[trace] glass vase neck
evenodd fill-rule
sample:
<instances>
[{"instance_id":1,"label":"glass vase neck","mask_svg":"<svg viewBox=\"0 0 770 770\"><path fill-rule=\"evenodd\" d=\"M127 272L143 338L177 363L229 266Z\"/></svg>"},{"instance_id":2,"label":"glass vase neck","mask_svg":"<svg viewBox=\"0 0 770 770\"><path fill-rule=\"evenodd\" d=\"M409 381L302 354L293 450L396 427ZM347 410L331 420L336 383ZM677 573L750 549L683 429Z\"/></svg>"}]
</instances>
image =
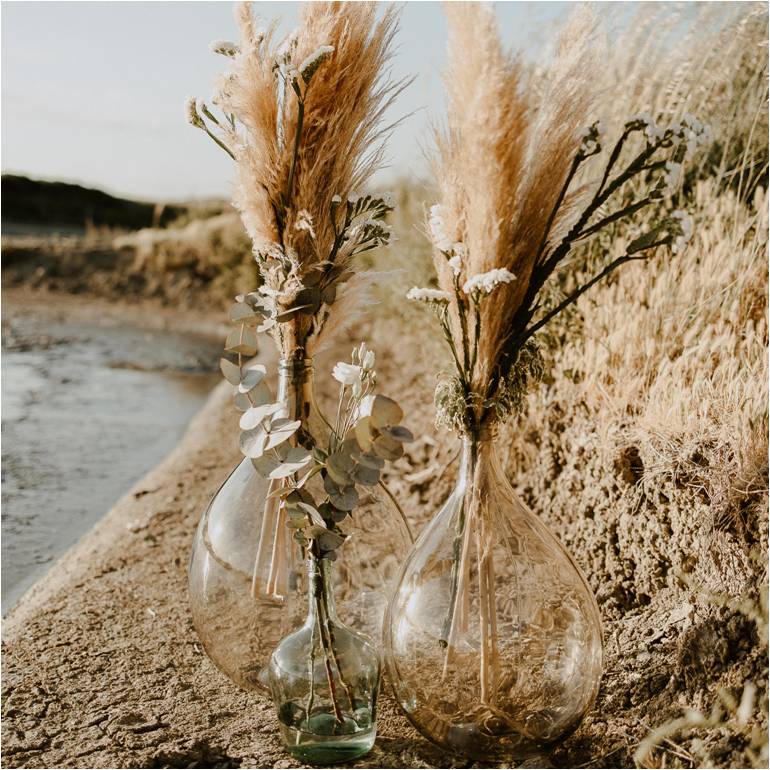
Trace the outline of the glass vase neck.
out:
<instances>
[{"instance_id":1,"label":"glass vase neck","mask_svg":"<svg viewBox=\"0 0 770 770\"><path fill-rule=\"evenodd\" d=\"M318 618L319 610L332 622L339 623L337 615L332 585L332 564L329 559L312 556L306 560L308 580L308 613L306 625L314 626Z\"/></svg>"},{"instance_id":2,"label":"glass vase neck","mask_svg":"<svg viewBox=\"0 0 770 770\"><path fill-rule=\"evenodd\" d=\"M315 406L313 389L314 383L313 359L301 356L280 359L278 366L279 379L278 386L278 399L284 407L286 417L293 421L298 420L301 424L297 439L300 444L307 445L314 443L312 439L318 429L318 421L310 418Z\"/></svg>"}]
</instances>

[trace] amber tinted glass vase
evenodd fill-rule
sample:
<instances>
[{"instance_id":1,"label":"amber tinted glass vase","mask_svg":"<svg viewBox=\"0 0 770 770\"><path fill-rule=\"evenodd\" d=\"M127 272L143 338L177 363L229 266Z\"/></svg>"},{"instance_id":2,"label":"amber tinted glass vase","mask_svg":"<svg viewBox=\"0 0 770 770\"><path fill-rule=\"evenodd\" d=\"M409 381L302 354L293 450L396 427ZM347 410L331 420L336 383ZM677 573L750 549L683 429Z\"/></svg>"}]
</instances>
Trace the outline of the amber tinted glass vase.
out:
<instances>
[{"instance_id":1,"label":"amber tinted glass vase","mask_svg":"<svg viewBox=\"0 0 770 770\"><path fill-rule=\"evenodd\" d=\"M458 485L416 543L405 564L389 607L383 630L386 668L400 706L422 734L442 747L474 757L522 758L560 739L576 727L594 702L601 677L602 645L600 617L594 597L578 567L560 543L514 493L498 461L494 436L486 434L464 439Z\"/></svg>"},{"instance_id":2,"label":"amber tinted glass vase","mask_svg":"<svg viewBox=\"0 0 770 770\"><path fill-rule=\"evenodd\" d=\"M217 667L244 689L267 691L267 666L274 647L289 631L301 625L307 609L307 587L302 548L292 539L277 497L270 497L277 484L259 476L249 459L244 459L233 471L210 502L201 519L194 540L189 570L189 598L194 625L206 651ZM334 587L341 619L356 630L378 639L387 600L400 566L411 544L409 533L387 497L375 488L363 496L348 529L351 533L340 552L334 575ZM278 396L286 416L302 422L297 441L309 448L327 430L313 398L313 366L309 359L280 362Z\"/></svg>"}]
</instances>

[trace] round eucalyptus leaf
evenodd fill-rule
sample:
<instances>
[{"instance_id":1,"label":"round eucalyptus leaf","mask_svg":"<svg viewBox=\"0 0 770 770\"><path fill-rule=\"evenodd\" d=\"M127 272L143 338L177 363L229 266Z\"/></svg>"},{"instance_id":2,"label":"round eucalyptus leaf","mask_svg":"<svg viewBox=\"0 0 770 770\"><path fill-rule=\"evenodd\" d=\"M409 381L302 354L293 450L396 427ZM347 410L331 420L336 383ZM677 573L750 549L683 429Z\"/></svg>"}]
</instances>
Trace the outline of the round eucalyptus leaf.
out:
<instances>
[{"instance_id":1,"label":"round eucalyptus leaf","mask_svg":"<svg viewBox=\"0 0 770 770\"><path fill-rule=\"evenodd\" d=\"M381 434L401 443L407 443L414 440L414 436L406 427L399 425L396 426L381 428Z\"/></svg>"},{"instance_id":2,"label":"round eucalyptus leaf","mask_svg":"<svg viewBox=\"0 0 770 770\"><path fill-rule=\"evenodd\" d=\"M234 398L234 403L237 410L241 412L245 412L247 410L251 407L251 403L247 395L236 391Z\"/></svg>"},{"instance_id":3,"label":"round eucalyptus leaf","mask_svg":"<svg viewBox=\"0 0 770 770\"><path fill-rule=\"evenodd\" d=\"M251 364L244 369L242 378L238 384L239 392L246 393L250 391L263 381L267 371L265 366L261 364Z\"/></svg>"},{"instance_id":4,"label":"round eucalyptus leaf","mask_svg":"<svg viewBox=\"0 0 770 770\"><path fill-rule=\"evenodd\" d=\"M251 430L257 427L266 417L271 416L277 412L282 408L282 403L275 403L258 406L249 407L240 418L239 425L242 430Z\"/></svg>"},{"instance_id":5,"label":"round eucalyptus leaf","mask_svg":"<svg viewBox=\"0 0 770 770\"><path fill-rule=\"evenodd\" d=\"M350 454L357 464L369 468L379 470L383 468L385 464L385 460L370 452L364 452L358 451Z\"/></svg>"},{"instance_id":6,"label":"round eucalyptus leaf","mask_svg":"<svg viewBox=\"0 0 770 770\"><path fill-rule=\"evenodd\" d=\"M269 429L269 433L265 448L270 449L277 446L290 438L297 430L301 426L301 421L292 421L285 418L279 418L272 421Z\"/></svg>"},{"instance_id":7,"label":"round eucalyptus leaf","mask_svg":"<svg viewBox=\"0 0 770 770\"><path fill-rule=\"evenodd\" d=\"M247 457L253 459L261 457L265 450L268 436L266 430L261 426L251 430L245 430L240 433L239 440L239 445L242 453Z\"/></svg>"},{"instance_id":8,"label":"round eucalyptus leaf","mask_svg":"<svg viewBox=\"0 0 770 770\"><path fill-rule=\"evenodd\" d=\"M358 484L366 486L375 486L379 483L380 477L380 473L378 469L368 467L360 465L353 471L352 476L353 480Z\"/></svg>"},{"instance_id":9,"label":"round eucalyptus leaf","mask_svg":"<svg viewBox=\"0 0 770 770\"><path fill-rule=\"evenodd\" d=\"M229 313L230 320L234 322L243 322L254 326L259 320L251 307L244 302L238 302L231 307Z\"/></svg>"},{"instance_id":10,"label":"round eucalyptus leaf","mask_svg":"<svg viewBox=\"0 0 770 770\"><path fill-rule=\"evenodd\" d=\"M384 435L380 435L373 441L372 449L375 454L385 460L390 461L394 461L400 458L403 454L403 448L402 444Z\"/></svg>"},{"instance_id":11,"label":"round eucalyptus leaf","mask_svg":"<svg viewBox=\"0 0 770 770\"><path fill-rule=\"evenodd\" d=\"M336 523L339 523L345 519L349 514L349 512L345 510L340 510L328 502L323 502L319 508L319 512L325 520L330 520Z\"/></svg>"},{"instance_id":12,"label":"round eucalyptus leaf","mask_svg":"<svg viewBox=\"0 0 770 770\"><path fill-rule=\"evenodd\" d=\"M259 474L264 478L270 478L270 474L272 473L282 465L282 458L276 457L271 453L267 453L257 458L252 458L252 464Z\"/></svg>"},{"instance_id":13,"label":"round eucalyptus leaf","mask_svg":"<svg viewBox=\"0 0 770 770\"><path fill-rule=\"evenodd\" d=\"M349 486L352 482L350 471L354 468L354 463L350 457L339 453L334 453L327 458L326 465L327 472L334 482L341 486Z\"/></svg>"},{"instance_id":14,"label":"round eucalyptus leaf","mask_svg":"<svg viewBox=\"0 0 770 770\"><path fill-rule=\"evenodd\" d=\"M239 353L245 355L254 355L257 350L257 336L255 330L244 325L239 328L232 330L227 336L224 349L228 352Z\"/></svg>"},{"instance_id":15,"label":"round eucalyptus leaf","mask_svg":"<svg viewBox=\"0 0 770 770\"><path fill-rule=\"evenodd\" d=\"M250 406L260 406L274 402L274 397L269 387L266 382L262 381L248 392L246 396Z\"/></svg>"},{"instance_id":16,"label":"round eucalyptus leaf","mask_svg":"<svg viewBox=\"0 0 770 770\"><path fill-rule=\"evenodd\" d=\"M371 410L370 417L372 426L378 430L385 427L399 424L404 415L400 406L394 401L386 396L377 394L374 398L371 405Z\"/></svg>"},{"instance_id":17,"label":"round eucalyptus leaf","mask_svg":"<svg viewBox=\"0 0 770 770\"><path fill-rule=\"evenodd\" d=\"M325 489L333 506L342 511L350 511L358 504L359 500L358 492L352 484L344 486L337 486L327 477L324 483Z\"/></svg>"},{"instance_id":18,"label":"round eucalyptus leaf","mask_svg":"<svg viewBox=\"0 0 770 770\"><path fill-rule=\"evenodd\" d=\"M315 538L322 551L327 552L334 550L344 543L345 538L337 533L330 530L326 530Z\"/></svg>"},{"instance_id":19,"label":"round eucalyptus leaf","mask_svg":"<svg viewBox=\"0 0 770 770\"><path fill-rule=\"evenodd\" d=\"M241 370L239 366L225 358L220 358L220 369L223 375L228 382L236 386L240 384L241 378Z\"/></svg>"},{"instance_id":20,"label":"round eucalyptus leaf","mask_svg":"<svg viewBox=\"0 0 770 770\"><path fill-rule=\"evenodd\" d=\"M361 450L365 452L369 451L371 447L373 438L372 436L371 421L370 417L366 416L358 420L354 427L354 435Z\"/></svg>"}]
</instances>

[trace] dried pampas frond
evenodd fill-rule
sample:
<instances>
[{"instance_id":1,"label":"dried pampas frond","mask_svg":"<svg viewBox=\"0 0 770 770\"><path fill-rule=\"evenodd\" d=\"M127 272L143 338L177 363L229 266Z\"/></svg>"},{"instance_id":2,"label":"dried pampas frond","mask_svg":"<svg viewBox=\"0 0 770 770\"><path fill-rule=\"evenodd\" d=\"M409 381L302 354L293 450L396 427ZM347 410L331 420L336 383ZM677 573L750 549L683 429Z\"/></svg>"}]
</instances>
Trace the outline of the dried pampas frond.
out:
<instances>
[{"instance_id":1,"label":"dried pampas frond","mask_svg":"<svg viewBox=\"0 0 770 770\"><path fill-rule=\"evenodd\" d=\"M413 289L408 298L428 302L439 316L458 374L440 386L437 403L448 405L438 419L461 430L474 431L485 423L502 421L521 403L520 392L542 367L530 371L528 362L539 360L531 338L541 327L594 284L628 261L648 258L658 246L670 245L675 253L683 247L692 229L682 212L664 212L653 228L626 245L625 253L611 261L608 249L603 270L553 308L546 309L541 289L575 246L652 203L663 203L680 176L682 162L708 135L707 129L689 115L678 124L660 127L651 116L640 115L628 120L595 181L579 183L580 178L602 153L603 130L600 122L590 123L596 52L596 23L587 7L579 6L565 27L551 61L535 70L526 69L501 47L492 7L478 3L447 4L449 28L449 61L445 77L448 107L447 128L437 134L436 173L441 201L430 209L429 228L441 298ZM636 138L642 147L630 148Z\"/></svg>"},{"instance_id":2,"label":"dried pampas frond","mask_svg":"<svg viewBox=\"0 0 770 770\"><path fill-rule=\"evenodd\" d=\"M299 28L280 42L275 41L275 26L262 26L253 18L250 3L237 6L236 17L240 31L239 45L219 43L214 49L231 59L229 69L221 76L213 103L224 115L218 119L205 104L190 106L190 122L203 129L234 158L238 177L234 200L252 242L262 281L260 303L251 303L275 338L285 357L306 349L336 300L337 289L350 277L353 257L389 241L389 230L383 219L393 208L388 198L357 194L382 162L383 142L391 128L381 124L384 113L407 83L390 81L386 72L397 26L397 13L392 7L379 14L374 3L316 2L304 5Z\"/></svg>"}]
</instances>

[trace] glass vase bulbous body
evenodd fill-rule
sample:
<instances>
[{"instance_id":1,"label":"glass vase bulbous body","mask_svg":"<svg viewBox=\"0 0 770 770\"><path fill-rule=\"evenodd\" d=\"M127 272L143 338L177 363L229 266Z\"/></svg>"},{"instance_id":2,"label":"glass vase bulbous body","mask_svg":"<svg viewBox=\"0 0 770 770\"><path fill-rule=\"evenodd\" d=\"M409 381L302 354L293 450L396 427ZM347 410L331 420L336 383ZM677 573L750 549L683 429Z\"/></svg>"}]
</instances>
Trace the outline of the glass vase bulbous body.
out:
<instances>
[{"instance_id":1,"label":"glass vase bulbous body","mask_svg":"<svg viewBox=\"0 0 770 770\"><path fill-rule=\"evenodd\" d=\"M593 595L579 568L561 544L514 493L498 460L492 434L464 438L458 483L447 501L418 539L404 565L383 624L384 660L397 700L409 718L424 736L446 749L475 757L523 758L565 736L577 726L597 697L602 667L602 637L600 615Z\"/></svg>"},{"instance_id":2,"label":"glass vase bulbous body","mask_svg":"<svg viewBox=\"0 0 770 770\"><path fill-rule=\"evenodd\" d=\"M303 626L280 641L271 656L269 667L269 684L284 743L288 751L302 761L323 765L355 759L371 750L376 737L376 719L379 682L379 655L370 638L357 633L342 623L336 614L329 559L308 559L308 578L309 596L307 617Z\"/></svg>"},{"instance_id":3,"label":"glass vase bulbous body","mask_svg":"<svg viewBox=\"0 0 770 770\"><path fill-rule=\"evenodd\" d=\"M259 475L248 458L237 465L204 511L195 535L188 573L188 590L193 623L206 652L217 667L243 689L268 692L267 668L271 653L280 639L303 622L307 607L307 586L302 549L292 538L274 495L276 484ZM401 564L411 545L410 533L386 496L374 489L362 499L355 511L351 533L340 552L334 575L334 589L338 599L338 612L344 621L356 630L378 639L387 600ZM301 421L300 440L311 443L311 437L325 436L325 424L315 406L311 360L280 362L278 398L287 416Z\"/></svg>"}]
</instances>

